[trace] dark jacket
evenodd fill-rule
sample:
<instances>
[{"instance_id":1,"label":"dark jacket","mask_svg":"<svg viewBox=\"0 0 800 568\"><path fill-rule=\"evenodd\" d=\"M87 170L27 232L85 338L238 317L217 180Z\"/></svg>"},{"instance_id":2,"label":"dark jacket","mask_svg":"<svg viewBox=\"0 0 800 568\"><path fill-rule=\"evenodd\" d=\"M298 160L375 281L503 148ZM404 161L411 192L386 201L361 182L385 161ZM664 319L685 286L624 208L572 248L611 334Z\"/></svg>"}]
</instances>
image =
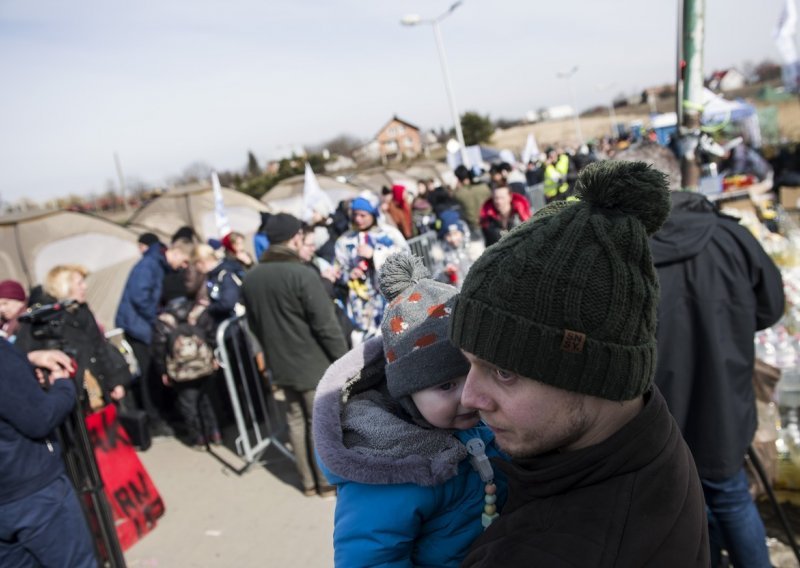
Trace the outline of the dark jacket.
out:
<instances>
[{"instance_id":1,"label":"dark jacket","mask_svg":"<svg viewBox=\"0 0 800 568\"><path fill-rule=\"evenodd\" d=\"M264 254L260 263L246 274L242 288L248 323L264 350L265 358L275 384L302 391L314 389L330 364L348 351L346 342L335 315L333 305L323 286L317 273L302 262L295 252L282 245L272 245Z\"/></svg>"},{"instance_id":2,"label":"dark jacket","mask_svg":"<svg viewBox=\"0 0 800 568\"><path fill-rule=\"evenodd\" d=\"M240 263L236 260L226 256L219 264L206 275L205 284L208 293L209 303L207 310L208 314L212 317L216 325L235 315L235 307L241 300L241 286L244 273Z\"/></svg>"},{"instance_id":3,"label":"dark jacket","mask_svg":"<svg viewBox=\"0 0 800 568\"><path fill-rule=\"evenodd\" d=\"M481 208L480 215L480 224L484 235L485 243L487 247L499 241L501 237L514 227L528 220L531 216L530 205L527 199L518 194L513 192L509 192L511 199L511 214L505 226L501 219L492 199L485 201Z\"/></svg>"},{"instance_id":4,"label":"dark jacket","mask_svg":"<svg viewBox=\"0 0 800 568\"><path fill-rule=\"evenodd\" d=\"M702 490L691 455L660 393L654 388L645 395L645 408L623 428L601 443L579 450L505 462L493 459L493 464L507 473L509 485L509 498L501 515L475 542L462 566L531 567L616 567L680 568L709 566L709 546L706 516Z\"/></svg>"},{"instance_id":5,"label":"dark jacket","mask_svg":"<svg viewBox=\"0 0 800 568\"><path fill-rule=\"evenodd\" d=\"M42 390L27 359L4 339L0 339L0 420L0 503L7 503L29 495L45 487L59 476L64 470L60 448L52 433L71 411L75 403L75 388L71 379L56 380L47 393Z\"/></svg>"},{"instance_id":6,"label":"dark jacket","mask_svg":"<svg viewBox=\"0 0 800 568\"><path fill-rule=\"evenodd\" d=\"M130 371L122 355L114 357L113 352L116 348L110 345L99 328L93 314L86 303L72 303L62 310L54 325L45 325L44 329L31 323L24 323L20 326L15 344L18 350L25 352L41 349L58 349L64 351L75 358L78 365L76 376L83 377L83 372L88 369L98 380L102 389L105 402L109 402L108 393L117 386L128 387L131 381ZM42 300L47 303L54 303L55 299L45 295ZM33 329L39 327L38 332ZM43 337L42 331L46 332Z\"/></svg>"},{"instance_id":7,"label":"dark jacket","mask_svg":"<svg viewBox=\"0 0 800 568\"><path fill-rule=\"evenodd\" d=\"M693 454L701 477L713 479L729 478L741 469L746 451L755 431L757 420L752 379L754 364L754 331L771 326L781 317L785 305L780 272L750 232L733 219L718 213L710 202L699 194L676 192L671 195L673 207L667 222L651 240L651 247L661 286L661 298L658 313L658 361L655 379Z\"/></svg>"},{"instance_id":8,"label":"dark jacket","mask_svg":"<svg viewBox=\"0 0 800 568\"><path fill-rule=\"evenodd\" d=\"M130 272L116 313L115 324L133 338L147 344L151 343L152 335L152 327L155 322L161 297L163 283L168 267L161 243L154 243L144 254Z\"/></svg>"},{"instance_id":9,"label":"dark jacket","mask_svg":"<svg viewBox=\"0 0 800 568\"><path fill-rule=\"evenodd\" d=\"M456 191L453 198L459 203L463 212L462 218L466 221L472 234L476 234L480 225L480 210L484 202L491 197L491 191L487 184L484 183L462 184Z\"/></svg>"}]
</instances>

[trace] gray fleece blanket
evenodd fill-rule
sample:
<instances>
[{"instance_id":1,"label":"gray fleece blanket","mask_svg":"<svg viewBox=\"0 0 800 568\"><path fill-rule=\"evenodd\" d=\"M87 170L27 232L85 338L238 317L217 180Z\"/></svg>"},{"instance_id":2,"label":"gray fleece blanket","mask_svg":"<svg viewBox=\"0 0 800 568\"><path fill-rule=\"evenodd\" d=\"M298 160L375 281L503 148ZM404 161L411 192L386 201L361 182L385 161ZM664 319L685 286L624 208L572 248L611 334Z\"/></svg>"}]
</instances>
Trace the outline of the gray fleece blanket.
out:
<instances>
[{"instance_id":1,"label":"gray fleece blanket","mask_svg":"<svg viewBox=\"0 0 800 568\"><path fill-rule=\"evenodd\" d=\"M457 474L459 463L468 455L464 445L449 431L424 428L403 417L403 411L398 403L391 399L386 391L382 340L379 336L355 348L331 366L317 387L313 413L313 429L315 448L325 468L339 478L367 484L389 484L412 483L424 486L438 485Z\"/></svg>"}]
</instances>

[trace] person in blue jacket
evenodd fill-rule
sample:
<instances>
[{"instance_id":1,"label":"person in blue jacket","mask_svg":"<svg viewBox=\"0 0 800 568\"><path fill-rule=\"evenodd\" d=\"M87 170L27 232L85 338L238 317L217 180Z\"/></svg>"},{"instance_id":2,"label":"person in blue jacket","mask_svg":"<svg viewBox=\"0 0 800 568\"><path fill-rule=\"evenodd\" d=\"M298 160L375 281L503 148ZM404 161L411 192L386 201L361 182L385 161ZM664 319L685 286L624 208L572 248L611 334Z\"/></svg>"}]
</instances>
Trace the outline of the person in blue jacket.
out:
<instances>
[{"instance_id":1,"label":"person in blue jacket","mask_svg":"<svg viewBox=\"0 0 800 568\"><path fill-rule=\"evenodd\" d=\"M137 391L138 402L147 414L152 435L172 435L172 430L163 419L155 402L156 391L150 375L151 347L154 326L159 308L165 274L169 271L175 271L187 267L194 251L194 245L189 239L178 238L167 249L157 241L150 245L129 273L115 317L115 325L124 331L125 338L131 346L140 367L141 375L133 386Z\"/></svg>"},{"instance_id":2,"label":"person in blue jacket","mask_svg":"<svg viewBox=\"0 0 800 568\"><path fill-rule=\"evenodd\" d=\"M68 375L76 370L69 358L63 352L52 350L31 351L27 359L4 339L0 339L0 566L41 566L89 568L97 566L90 534L80 504L66 472L54 431L72 411L76 401L75 385ZM40 387L30 361L49 370L50 389L47 393Z\"/></svg>"},{"instance_id":3,"label":"person in blue jacket","mask_svg":"<svg viewBox=\"0 0 800 568\"><path fill-rule=\"evenodd\" d=\"M463 355L447 339L448 318L457 289L431 279L419 258L400 253L389 256L380 273L380 289L390 303L381 326L383 334L358 346L331 366L316 390L313 431L320 467L338 492L334 531L335 565L340 567L391 566L459 566L473 540L495 519L506 497L506 480L496 477L488 458L498 456L491 431L479 424L479 415L459 403L469 365Z\"/></svg>"}]
</instances>

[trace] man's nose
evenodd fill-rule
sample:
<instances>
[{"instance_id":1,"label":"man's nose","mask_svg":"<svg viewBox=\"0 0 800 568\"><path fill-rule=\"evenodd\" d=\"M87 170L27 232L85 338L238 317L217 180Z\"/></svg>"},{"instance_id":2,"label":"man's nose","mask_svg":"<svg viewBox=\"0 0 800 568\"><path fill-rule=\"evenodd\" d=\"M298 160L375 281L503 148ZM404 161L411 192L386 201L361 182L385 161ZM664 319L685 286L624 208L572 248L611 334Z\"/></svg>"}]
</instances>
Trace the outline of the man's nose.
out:
<instances>
[{"instance_id":1,"label":"man's nose","mask_svg":"<svg viewBox=\"0 0 800 568\"><path fill-rule=\"evenodd\" d=\"M470 370L463 385L461 393L461 404L467 408L480 410L482 407L482 397L479 391L477 373L474 366L471 366Z\"/></svg>"}]
</instances>

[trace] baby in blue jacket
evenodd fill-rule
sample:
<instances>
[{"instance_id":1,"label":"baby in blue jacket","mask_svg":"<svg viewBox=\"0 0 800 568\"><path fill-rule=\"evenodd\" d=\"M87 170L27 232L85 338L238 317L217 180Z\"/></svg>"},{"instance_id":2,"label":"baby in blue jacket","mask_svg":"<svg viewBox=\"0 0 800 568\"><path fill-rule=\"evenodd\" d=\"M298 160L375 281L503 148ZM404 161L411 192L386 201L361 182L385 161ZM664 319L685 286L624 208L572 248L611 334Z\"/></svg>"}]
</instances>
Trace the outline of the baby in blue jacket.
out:
<instances>
[{"instance_id":1,"label":"baby in blue jacket","mask_svg":"<svg viewBox=\"0 0 800 568\"><path fill-rule=\"evenodd\" d=\"M383 334L353 349L330 367L317 388L313 417L314 442L322 470L338 491L334 533L335 563L337 567L396 566L458 566L473 542L494 519L506 498L506 481L494 474L489 458L500 455L494 444L492 432L479 423L478 413L461 405L460 396L470 364L447 338L450 309L458 291L453 287L430 279L420 260L407 254L390 255L380 271L380 288L389 303L381 326Z\"/></svg>"}]
</instances>

